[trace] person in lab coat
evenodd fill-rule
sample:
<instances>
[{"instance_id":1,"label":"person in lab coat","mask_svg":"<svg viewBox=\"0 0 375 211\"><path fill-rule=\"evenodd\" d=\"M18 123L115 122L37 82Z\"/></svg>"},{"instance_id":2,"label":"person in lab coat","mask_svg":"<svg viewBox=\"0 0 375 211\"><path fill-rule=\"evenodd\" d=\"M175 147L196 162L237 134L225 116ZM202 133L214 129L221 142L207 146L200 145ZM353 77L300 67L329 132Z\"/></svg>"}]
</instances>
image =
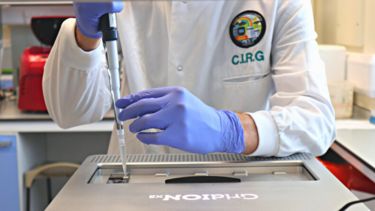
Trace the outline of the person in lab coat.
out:
<instances>
[{"instance_id":1,"label":"person in lab coat","mask_svg":"<svg viewBox=\"0 0 375 211\"><path fill-rule=\"evenodd\" d=\"M43 89L48 110L52 118L63 128L100 121L111 108L111 101L105 56L101 41L101 33L98 29L99 18L106 13L116 12L123 57L123 97L116 104L122 111L120 118L126 122L126 137L129 153L173 153L183 151L198 153L222 152L241 153L252 156L285 156L299 152L321 155L329 148L335 136L335 126L334 111L329 98L323 63L319 56L310 0L247 0L243 1L137 1L106 3L74 3L76 19L69 19L64 22L47 61L43 81ZM118 149L115 132L113 133L108 153L117 153ZM150 128L161 130L155 133L144 132Z\"/></svg>"}]
</instances>

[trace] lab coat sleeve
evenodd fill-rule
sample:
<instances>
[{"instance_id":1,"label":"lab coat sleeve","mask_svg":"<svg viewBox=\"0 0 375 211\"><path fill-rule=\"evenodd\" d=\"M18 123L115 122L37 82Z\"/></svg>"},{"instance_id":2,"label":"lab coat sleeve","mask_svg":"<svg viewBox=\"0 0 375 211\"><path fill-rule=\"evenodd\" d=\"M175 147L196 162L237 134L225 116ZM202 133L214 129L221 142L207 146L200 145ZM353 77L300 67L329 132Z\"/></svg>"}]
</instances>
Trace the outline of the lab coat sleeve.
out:
<instances>
[{"instance_id":1,"label":"lab coat sleeve","mask_svg":"<svg viewBox=\"0 0 375 211\"><path fill-rule=\"evenodd\" d=\"M67 128L79 125L91 123L101 120L111 106L111 101L109 89L109 81L106 67L104 51L102 45L93 51L87 52L83 51L76 43L74 32L75 26L75 19L68 19L63 23L58 36L48 58L44 69L43 84L43 91L46 104L49 113L53 120L62 128Z\"/></svg>"},{"instance_id":2,"label":"lab coat sleeve","mask_svg":"<svg viewBox=\"0 0 375 211\"><path fill-rule=\"evenodd\" d=\"M259 136L259 144L257 150L251 155L264 156L286 156L297 152L310 153L314 155L319 155L324 154L334 140L335 134L335 124L334 111L330 101L325 74L325 68L319 56L318 47L315 40L317 36L314 30L314 24L311 3L309 0L291 0L287 1L283 1L278 9L271 54L272 70L272 75L276 92L270 99L271 111L261 111L249 114L253 117L257 127Z\"/></svg>"}]
</instances>

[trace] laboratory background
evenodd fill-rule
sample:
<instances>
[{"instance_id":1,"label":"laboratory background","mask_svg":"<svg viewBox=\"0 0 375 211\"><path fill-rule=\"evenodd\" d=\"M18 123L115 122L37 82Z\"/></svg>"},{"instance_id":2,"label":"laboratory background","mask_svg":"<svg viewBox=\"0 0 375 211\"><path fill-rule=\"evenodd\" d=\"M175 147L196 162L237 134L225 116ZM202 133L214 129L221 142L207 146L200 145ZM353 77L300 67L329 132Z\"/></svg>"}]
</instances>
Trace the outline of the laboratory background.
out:
<instances>
[{"instance_id":1,"label":"laboratory background","mask_svg":"<svg viewBox=\"0 0 375 211\"><path fill-rule=\"evenodd\" d=\"M0 0L0 184L0 211L31 211L44 210L50 205L47 210L63 210L62 203L68 201L69 193L75 193L73 182L60 192L81 165L86 158L92 155L106 155L114 123L114 115L112 111L108 112L104 119L96 123L63 129L53 122L47 111L42 92L42 80L45 63L62 22L74 15L71 1L8 1ZM374 197L375 193L375 26L375 0L312 0L316 31L318 35L319 53L325 65L330 98L335 109L337 134L334 142L326 154L315 159L311 166L325 168L317 170L310 169L311 176L302 177L307 168L272 170L273 174L291 174L289 170L299 175L300 180L310 180L323 181L326 177L336 185L328 188L328 183L321 183L314 193L305 193L316 197L325 192L325 187L334 194L334 188L338 187L337 194L342 191L348 198L347 202ZM198 199L205 198L210 202L225 203L219 195L196 195L180 195L181 202L185 198L191 201L197 200L193 206L199 205ZM284 203L296 203L304 197L303 187L287 190L281 195L290 196L290 201ZM375 210L375 200L352 206L350 210ZM100 175L82 183L101 183ZM82 195L82 210L94 210L85 208L85 204L90 198L88 193L85 199ZM167 205L161 200L152 209L157 210ZM103 195L112 195L108 188L99 189L95 191L103 191ZM148 195L155 203L161 195ZM233 175L249 175L247 171L234 172ZM206 170L194 174L202 177L207 176ZM253 195L242 195L243 199L258 198ZM162 172L155 174L159 178L169 176ZM148 190L143 185L137 193ZM155 186L155 190L162 190L164 186ZM107 181L116 184L116 177ZM66 210L75 210L65 203ZM269 206L269 210L278 210L275 203L275 207ZM106 162L117 160L108 156ZM280 181L272 181L275 186L280 185ZM125 206L123 210L138 210L135 208L129 209ZM266 198L259 193L259 200ZM111 203L111 197L108 197L107 203ZM232 209L242 210L240 206ZM234 204L242 202L232 200ZM177 196L170 196L172 201ZM305 210L316 210L310 207ZM143 200L143 204L150 203ZM301 199L295 197L299 194Z\"/></svg>"}]
</instances>

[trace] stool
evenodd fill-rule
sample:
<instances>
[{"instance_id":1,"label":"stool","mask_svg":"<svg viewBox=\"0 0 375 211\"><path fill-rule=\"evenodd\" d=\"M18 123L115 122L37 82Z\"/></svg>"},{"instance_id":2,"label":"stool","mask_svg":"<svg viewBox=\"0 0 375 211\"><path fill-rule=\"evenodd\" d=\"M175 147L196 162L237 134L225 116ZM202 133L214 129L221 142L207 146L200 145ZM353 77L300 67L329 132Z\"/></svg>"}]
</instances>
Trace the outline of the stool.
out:
<instances>
[{"instance_id":1,"label":"stool","mask_svg":"<svg viewBox=\"0 0 375 211\"><path fill-rule=\"evenodd\" d=\"M26 197L26 211L30 211L30 192L32 185L36 178L37 179L42 178L46 178L47 186L47 190L48 202L49 204L52 200L51 177L68 177L72 176L74 172L78 169L79 165L77 164L72 163L58 162L59 163L54 163L42 165L35 168L26 172L25 175Z\"/></svg>"}]
</instances>

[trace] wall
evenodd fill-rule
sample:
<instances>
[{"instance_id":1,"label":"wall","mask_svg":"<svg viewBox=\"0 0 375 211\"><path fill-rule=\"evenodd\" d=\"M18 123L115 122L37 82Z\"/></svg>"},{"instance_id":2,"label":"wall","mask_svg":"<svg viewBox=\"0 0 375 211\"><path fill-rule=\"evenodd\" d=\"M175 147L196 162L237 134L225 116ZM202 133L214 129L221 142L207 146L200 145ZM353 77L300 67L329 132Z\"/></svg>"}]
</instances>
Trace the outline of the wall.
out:
<instances>
[{"instance_id":1,"label":"wall","mask_svg":"<svg viewBox=\"0 0 375 211\"><path fill-rule=\"evenodd\" d=\"M349 51L362 52L371 54L375 54L375 40L374 36L375 30L375 15L374 11L375 5L375 0L314 0L314 4L316 28L319 36L318 42L322 44L340 44L346 46Z\"/></svg>"}]
</instances>

